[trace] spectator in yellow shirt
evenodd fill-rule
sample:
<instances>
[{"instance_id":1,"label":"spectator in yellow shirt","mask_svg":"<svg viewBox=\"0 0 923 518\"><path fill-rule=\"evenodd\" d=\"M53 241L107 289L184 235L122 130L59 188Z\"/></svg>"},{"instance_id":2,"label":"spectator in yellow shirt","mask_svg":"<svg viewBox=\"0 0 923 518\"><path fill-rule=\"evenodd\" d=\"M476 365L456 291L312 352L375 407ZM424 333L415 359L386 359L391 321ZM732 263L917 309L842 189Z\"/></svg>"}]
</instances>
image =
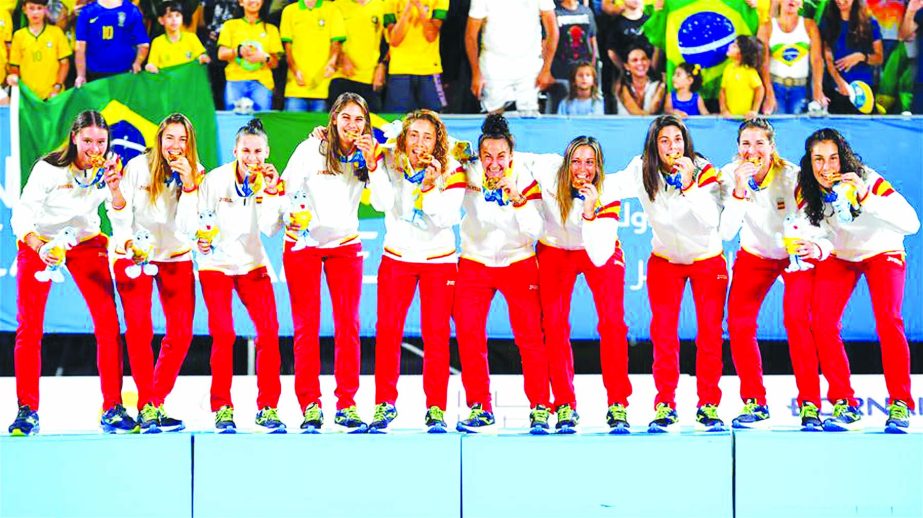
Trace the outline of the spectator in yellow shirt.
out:
<instances>
[{"instance_id":1,"label":"spectator in yellow shirt","mask_svg":"<svg viewBox=\"0 0 923 518\"><path fill-rule=\"evenodd\" d=\"M264 21L260 15L264 0L241 0L244 14L241 18L230 19L223 24L218 39L218 60L229 62L225 70L226 81L225 94L225 110L233 110L239 100L246 97L253 101L253 111L266 111L272 109L272 99L274 83L271 71L279 65L279 58L283 51L279 32L277 27Z\"/></svg>"},{"instance_id":2,"label":"spectator in yellow shirt","mask_svg":"<svg viewBox=\"0 0 923 518\"><path fill-rule=\"evenodd\" d=\"M20 29L14 34L10 53L10 74L7 80L12 86L22 82L39 97L46 99L60 94L64 89L63 84L69 70L69 58L73 52L63 32L59 27L46 23L47 0L23 0L23 11L28 21L28 26Z\"/></svg>"},{"instance_id":3,"label":"spectator in yellow shirt","mask_svg":"<svg viewBox=\"0 0 923 518\"><path fill-rule=\"evenodd\" d=\"M341 12L346 34L346 40L341 51L336 73L330 83L328 95L328 104L332 104L342 93L349 92L357 93L365 99L371 112L380 112L382 107L381 90L385 82L386 72L384 59L387 54L387 43L382 54L383 25L386 8L386 0L339 0L333 3Z\"/></svg>"},{"instance_id":4,"label":"spectator in yellow shirt","mask_svg":"<svg viewBox=\"0 0 923 518\"><path fill-rule=\"evenodd\" d=\"M724 116L745 116L750 119L758 115L765 93L765 91L759 71L762 57L760 44L755 37L739 36L728 48L727 55L730 61L726 66L722 76L719 98L720 113Z\"/></svg>"},{"instance_id":5,"label":"spectator in yellow shirt","mask_svg":"<svg viewBox=\"0 0 923 518\"><path fill-rule=\"evenodd\" d=\"M447 103L441 81L442 66L439 48L439 34L442 23L448 12L449 0L390 0L390 6L385 16L385 21L390 43L390 63L384 111L392 113L404 113L423 108L440 112Z\"/></svg>"},{"instance_id":6,"label":"spectator in yellow shirt","mask_svg":"<svg viewBox=\"0 0 923 518\"><path fill-rule=\"evenodd\" d=\"M5 83L6 73L6 65L8 61L8 55L9 47L13 32L13 27L10 12L0 7L0 91Z\"/></svg>"},{"instance_id":7,"label":"spectator in yellow shirt","mask_svg":"<svg viewBox=\"0 0 923 518\"><path fill-rule=\"evenodd\" d=\"M331 2L322 0L297 0L282 10L280 30L288 66L285 94L285 111L298 111L321 112L325 111L330 81L335 71L342 44L347 39L341 13Z\"/></svg>"},{"instance_id":8,"label":"spectator in yellow shirt","mask_svg":"<svg viewBox=\"0 0 923 518\"><path fill-rule=\"evenodd\" d=\"M165 33L152 40L151 49L145 69L152 73L158 73L160 69L188 63L196 59L199 63L206 64L211 60L206 53L204 47L196 34L184 30L184 17L181 3L174 1L167 1L161 7L161 12L158 19L165 29Z\"/></svg>"}]
</instances>

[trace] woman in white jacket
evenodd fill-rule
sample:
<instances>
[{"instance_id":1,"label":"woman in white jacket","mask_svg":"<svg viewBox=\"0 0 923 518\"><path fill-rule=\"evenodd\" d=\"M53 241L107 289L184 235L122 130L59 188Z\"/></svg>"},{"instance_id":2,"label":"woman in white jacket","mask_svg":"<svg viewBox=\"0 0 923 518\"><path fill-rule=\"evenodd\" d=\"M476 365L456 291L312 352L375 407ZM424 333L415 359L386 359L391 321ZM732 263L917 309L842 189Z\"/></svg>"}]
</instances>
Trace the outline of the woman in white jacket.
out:
<instances>
[{"instance_id":1,"label":"woman in white jacket","mask_svg":"<svg viewBox=\"0 0 923 518\"><path fill-rule=\"evenodd\" d=\"M536 155L532 171L541 189L543 205L544 230L537 247L539 270L539 291L542 303L544 337L549 359L550 376L559 433L573 433L578 420L573 382L574 365L570 339L570 304L577 276L583 274L592 293L597 310L603 383L606 389L608 407L606 419L613 433L629 433L626 409L631 389L628 373L627 328L624 321L624 260L617 236L621 201L613 196L612 190L606 189L603 156L599 142L593 137L580 136L571 141L566 148L563 159L557 155Z\"/></svg>"},{"instance_id":2,"label":"woman in white jacket","mask_svg":"<svg viewBox=\"0 0 923 518\"><path fill-rule=\"evenodd\" d=\"M190 237L195 230L198 184L203 177L196 150L195 132L189 119L178 113L169 116L161 122L152 146L145 153L134 158L126 166L121 186L127 204L123 210L110 212L117 259L114 266L115 280L125 316L127 349L133 377L138 389L138 409L142 433L183 430L183 421L167 416L163 402L172 389L191 343L195 301L195 285ZM166 331L156 363L151 348L153 330L151 313L153 286L155 279L166 322Z\"/></svg>"},{"instance_id":3,"label":"woman in white jacket","mask_svg":"<svg viewBox=\"0 0 923 518\"><path fill-rule=\"evenodd\" d=\"M647 283L652 315L650 330L654 351L653 374L657 391L655 403L656 414L648 429L654 433L676 429L675 392L679 375L679 351L678 324L680 308L686 283L691 284L697 319L696 356L696 379L699 399L696 417L698 425L708 431L724 430L724 424L716 413L721 395L719 383L722 372L722 328L728 281L728 276L719 229L722 197L718 171L703 157L695 152L689 131L680 118L665 114L655 119L650 126L642 155L635 157L624 170L610 176L605 190L613 189L612 195L619 199L638 197L652 227L652 253L648 262Z\"/></svg>"}]
</instances>

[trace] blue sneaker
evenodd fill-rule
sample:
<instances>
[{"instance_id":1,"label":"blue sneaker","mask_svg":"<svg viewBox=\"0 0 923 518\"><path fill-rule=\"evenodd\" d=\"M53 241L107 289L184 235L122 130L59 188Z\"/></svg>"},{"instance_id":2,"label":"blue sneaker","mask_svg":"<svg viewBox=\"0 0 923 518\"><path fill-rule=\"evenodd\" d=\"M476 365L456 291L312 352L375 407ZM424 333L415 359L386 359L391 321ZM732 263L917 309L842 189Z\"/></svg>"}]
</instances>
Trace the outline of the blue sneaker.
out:
<instances>
[{"instance_id":1,"label":"blue sneaker","mask_svg":"<svg viewBox=\"0 0 923 518\"><path fill-rule=\"evenodd\" d=\"M14 421L9 427L9 433L13 436L28 436L38 434L40 430L39 423L39 415L27 405L21 405Z\"/></svg>"},{"instance_id":2,"label":"blue sneaker","mask_svg":"<svg viewBox=\"0 0 923 518\"><path fill-rule=\"evenodd\" d=\"M232 434L236 433L236 425L233 416L233 407L229 405L224 405L218 409L215 414L215 432L221 434Z\"/></svg>"},{"instance_id":3,"label":"blue sneaker","mask_svg":"<svg viewBox=\"0 0 923 518\"><path fill-rule=\"evenodd\" d=\"M315 434L319 433L323 425L323 413L319 404L315 402L307 406L304 411L304 419L300 427L302 434Z\"/></svg>"},{"instance_id":4,"label":"blue sneaker","mask_svg":"<svg viewBox=\"0 0 923 518\"><path fill-rule=\"evenodd\" d=\"M548 435L549 433L550 427L548 423L550 416L550 412L548 408L543 405L537 405L530 413L530 429L529 433L532 435Z\"/></svg>"},{"instance_id":5,"label":"blue sneaker","mask_svg":"<svg viewBox=\"0 0 923 518\"><path fill-rule=\"evenodd\" d=\"M257 412L255 420L255 424L261 427L265 433L280 434L286 433L286 426L280 419L277 412L277 409L267 406Z\"/></svg>"},{"instance_id":6,"label":"blue sneaker","mask_svg":"<svg viewBox=\"0 0 923 518\"><path fill-rule=\"evenodd\" d=\"M711 432L720 432L727 431L726 425L724 423L718 416L718 409L717 405L707 404L698 408L696 416L697 427L702 431Z\"/></svg>"},{"instance_id":7,"label":"blue sneaker","mask_svg":"<svg viewBox=\"0 0 923 518\"><path fill-rule=\"evenodd\" d=\"M610 406L607 411L606 420L610 428L610 434L617 435L630 434L630 426L627 420L627 410L624 404L617 403Z\"/></svg>"},{"instance_id":8,"label":"blue sneaker","mask_svg":"<svg viewBox=\"0 0 923 518\"><path fill-rule=\"evenodd\" d=\"M900 400L895 400L888 406L889 416L886 422L885 433L904 434L908 433L910 412L906 403Z\"/></svg>"},{"instance_id":9,"label":"blue sneaker","mask_svg":"<svg viewBox=\"0 0 923 518\"><path fill-rule=\"evenodd\" d=\"M760 405L754 397L746 400L740 415L732 420L732 427L738 429L762 428L768 425L768 420L770 416L767 405Z\"/></svg>"},{"instance_id":10,"label":"blue sneaker","mask_svg":"<svg viewBox=\"0 0 923 518\"><path fill-rule=\"evenodd\" d=\"M495 425L495 417L490 411L484 410L483 405L479 403L475 403L471 408L471 412L468 419L459 421L456 426L456 430L460 432L473 433L477 433L485 430L490 426Z\"/></svg>"},{"instance_id":11,"label":"blue sneaker","mask_svg":"<svg viewBox=\"0 0 923 518\"><path fill-rule=\"evenodd\" d=\"M100 423L104 433L111 434L123 434L138 433L140 430L140 426L127 412L123 405L117 404L102 414Z\"/></svg>"},{"instance_id":12,"label":"blue sneaker","mask_svg":"<svg viewBox=\"0 0 923 518\"><path fill-rule=\"evenodd\" d=\"M824 430L830 432L839 432L857 430L860 426L861 414L858 406L853 406L849 405L847 400L841 399L835 402L833 412L833 417L825 420L823 424Z\"/></svg>"},{"instance_id":13,"label":"blue sneaker","mask_svg":"<svg viewBox=\"0 0 923 518\"><path fill-rule=\"evenodd\" d=\"M138 420L139 422L141 433L146 434L160 433L161 431L159 427L159 416L158 409L150 402L144 405L140 411Z\"/></svg>"},{"instance_id":14,"label":"blue sneaker","mask_svg":"<svg viewBox=\"0 0 923 518\"><path fill-rule=\"evenodd\" d=\"M444 411L439 407L434 405L429 408L425 416L425 425L427 428L427 433L442 434L447 432L447 425L444 419Z\"/></svg>"},{"instance_id":15,"label":"blue sneaker","mask_svg":"<svg viewBox=\"0 0 923 518\"><path fill-rule=\"evenodd\" d=\"M185 429L185 426L182 420L169 417L166 413L162 403L157 409L159 418L158 418L160 430L166 432L177 432Z\"/></svg>"},{"instance_id":16,"label":"blue sneaker","mask_svg":"<svg viewBox=\"0 0 923 518\"><path fill-rule=\"evenodd\" d=\"M824 430L823 424L819 417L819 409L813 402L804 402L800 409L799 415L801 419L801 431L815 432Z\"/></svg>"},{"instance_id":17,"label":"blue sneaker","mask_svg":"<svg viewBox=\"0 0 923 518\"><path fill-rule=\"evenodd\" d=\"M368 430L368 425L361 420L355 405L339 410L335 413L334 423L342 427L347 433L352 434L366 433Z\"/></svg>"},{"instance_id":18,"label":"blue sneaker","mask_svg":"<svg viewBox=\"0 0 923 518\"><path fill-rule=\"evenodd\" d=\"M576 433L576 427L579 421L579 416L575 409L569 404L563 404L558 407L556 411L556 433L561 434L572 434Z\"/></svg>"},{"instance_id":19,"label":"blue sneaker","mask_svg":"<svg viewBox=\"0 0 923 518\"><path fill-rule=\"evenodd\" d=\"M648 433L664 433L677 430L678 427L674 426L678 420L678 415L676 411L666 403L659 403L656 407L655 419L649 424Z\"/></svg>"},{"instance_id":20,"label":"blue sneaker","mask_svg":"<svg viewBox=\"0 0 923 518\"><path fill-rule=\"evenodd\" d=\"M375 408L373 420L368 427L368 432L373 434L378 433L385 433L389 425L398 415L396 408L392 403L379 403Z\"/></svg>"}]
</instances>

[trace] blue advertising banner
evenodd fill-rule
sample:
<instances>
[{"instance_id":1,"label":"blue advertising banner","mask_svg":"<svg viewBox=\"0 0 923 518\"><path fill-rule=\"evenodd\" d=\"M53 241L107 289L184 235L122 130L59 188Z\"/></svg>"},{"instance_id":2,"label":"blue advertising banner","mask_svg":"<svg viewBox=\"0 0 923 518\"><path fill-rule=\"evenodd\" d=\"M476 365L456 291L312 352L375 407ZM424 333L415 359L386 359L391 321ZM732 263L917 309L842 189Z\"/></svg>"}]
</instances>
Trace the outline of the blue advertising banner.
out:
<instances>
[{"instance_id":1,"label":"blue advertising banner","mask_svg":"<svg viewBox=\"0 0 923 518\"><path fill-rule=\"evenodd\" d=\"M841 130L867 164L885 176L919 213L923 206L923 118L895 117L867 117L859 118L774 118L778 150L783 157L797 163L803 154L804 139L814 130L829 126ZM650 118L565 118L547 117L539 119L510 119L518 151L562 153L567 143L579 134L596 136L603 144L606 171L615 172L626 166L632 157L640 153ZM646 262L650 252L650 233L645 215L635 199L623 204L620 236L626 259L625 309L630 338L641 341L649 338L650 311L646 288ZM18 195L3 189L0 198L0 331L16 330L15 240L9 227L10 207ZM383 219L364 219L360 222L365 258L363 293L361 304L361 335L374 336L377 296L376 274L380 260L384 226ZM60 333L88 333L92 328L86 306L72 281L54 286L46 314L45 331ZM688 122L697 149L720 168L735 154L737 122L712 118L695 118ZM908 255L904 316L909 340L923 340L923 321L920 317L923 294L920 234L905 239ZM852 298L843 320L843 337L847 340L876 340L867 286L862 280ZM290 306L281 259L281 236L263 237L275 286L281 335L293 334ZM571 316L573 339L597 339L597 321L590 291L581 278L574 291ZM760 339L786 339L782 319L782 288L780 280L764 302L759 321ZM218 151L221 162L230 160L234 134L247 118L227 113L218 113ZM505 301L499 295L493 304L488 323L488 336L495 338L511 338ZM449 132L457 138L476 141L482 117L445 116ZM0 107L0 182L6 182L6 158L10 153L9 110ZM690 340L696 336L694 307L687 289L680 321L680 337ZM332 337L333 331L330 296L323 288L321 334ZM238 334L252 336L254 329L242 305L235 299L235 317ZM407 317L406 335L420 336L419 299L415 300ZM207 335L207 315L200 292L196 308L195 333ZM155 300L155 330L162 332L165 324L159 305ZM728 262L732 264L737 242L726 243Z\"/></svg>"}]
</instances>

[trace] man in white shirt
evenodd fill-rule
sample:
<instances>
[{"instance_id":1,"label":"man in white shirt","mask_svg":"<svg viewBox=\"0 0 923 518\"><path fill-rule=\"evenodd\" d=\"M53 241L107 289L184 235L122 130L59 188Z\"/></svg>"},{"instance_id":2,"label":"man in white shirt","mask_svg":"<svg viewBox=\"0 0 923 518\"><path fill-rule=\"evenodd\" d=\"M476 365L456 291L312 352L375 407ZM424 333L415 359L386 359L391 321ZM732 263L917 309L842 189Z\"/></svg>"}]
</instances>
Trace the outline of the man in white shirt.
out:
<instances>
[{"instance_id":1,"label":"man in white shirt","mask_svg":"<svg viewBox=\"0 0 923 518\"><path fill-rule=\"evenodd\" d=\"M481 102L482 108L488 112L498 112L507 108L509 104L516 103L516 109L522 112L538 112L538 92L547 88L555 82L550 71L558 40L558 29L555 20L553 0L472 0L466 29L465 46L472 73L471 91ZM483 31L481 49L478 48L478 36ZM542 28L547 36L542 40Z\"/></svg>"}]
</instances>

